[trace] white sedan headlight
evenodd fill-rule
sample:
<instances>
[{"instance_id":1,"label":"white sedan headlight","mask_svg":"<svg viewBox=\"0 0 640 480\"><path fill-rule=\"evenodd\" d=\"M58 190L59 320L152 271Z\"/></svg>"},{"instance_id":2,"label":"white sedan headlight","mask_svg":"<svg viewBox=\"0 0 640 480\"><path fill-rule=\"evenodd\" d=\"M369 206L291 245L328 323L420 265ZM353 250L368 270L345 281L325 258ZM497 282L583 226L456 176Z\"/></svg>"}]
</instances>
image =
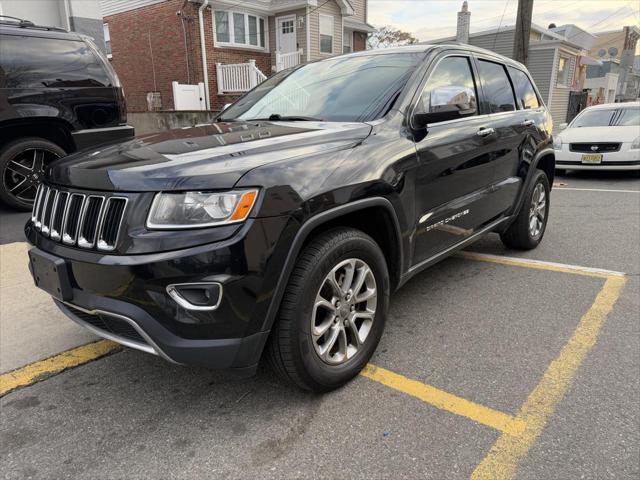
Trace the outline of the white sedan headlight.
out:
<instances>
[{"instance_id":1,"label":"white sedan headlight","mask_svg":"<svg viewBox=\"0 0 640 480\"><path fill-rule=\"evenodd\" d=\"M555 136L553 139L553 149L556 150L561 150L562 148L562 140L560 136Z\"/></svg>"},{"instance_id":2,"label":"white sedan headlight","mask_svg":"<svg viewBox=\"0 0 640 480\"><path fill-rule=\"evenodd\" d=\"M633 141L630 148L633 149L640 149L640 136Z\"/></svg>"},{"instance_id":3,"label":"white sedan headlight","mask_svg":"<svg viewBox=\"0 0 640 480\"><path fill-rule=\"evenodd\" d=\"M147 219L147 229L183 229L216 226L242 222L247 218L256 201L258 194L258 190L243 190L241 191L219 192L198 192L160 193L156 194Z\"/></svg>"}]
</instances>

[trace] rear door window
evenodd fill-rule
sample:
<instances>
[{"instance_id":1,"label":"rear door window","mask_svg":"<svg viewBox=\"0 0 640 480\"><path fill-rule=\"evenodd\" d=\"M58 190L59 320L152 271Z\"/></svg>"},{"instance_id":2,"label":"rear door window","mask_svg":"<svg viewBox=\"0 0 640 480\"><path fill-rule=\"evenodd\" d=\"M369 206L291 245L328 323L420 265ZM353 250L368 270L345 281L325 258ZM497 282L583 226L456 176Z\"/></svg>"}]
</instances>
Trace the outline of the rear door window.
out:
<instances>
[{"instance_id":1,"label":"rear door window","mask_svg":"<svg viewBox=\"0 0 640 480\"><path fill-rule=\"evenodd\" d=\"M478 60L478 66L479 74L484 98L483 101L484 108L483 109L485 113L495 113L516 110L514 93L504 66L500 64L484 60Z\"/></svg>"},{"instance_id":2,"label":"rear door window","mask_svg":"<svg viewBox=\"0 0 640 480\"><path fill-rule=\"evenodd\" d=\"M613 120L612 125L617 126L636 126L640 125L640 108L630 107L626 107L618 110L614 119Z\"/></svg>"},{"instance_id":3,"label":"rear door window","mask_svg":"<svg viewBox=\"0 0 640 480\"><path fill-rule=\"evenodd\" d=\"M111 86L111 79L99 60L92 51L88 44L80 40L70 40L11 35L1 35L0 40L0 88L51 88L98 87Z\"/></svg>"},{"instance_id":4,"label":"rear door window","mask_svg":"<svg viewBox=\"0 0 640 480\"><path fill-rule=\"evenodd\" d=\"M535 90L528 76L522 71L512 67L507 67L515 90L518 107L521 109L537 109L540 105Z\"/></svg>"}]
</instances>

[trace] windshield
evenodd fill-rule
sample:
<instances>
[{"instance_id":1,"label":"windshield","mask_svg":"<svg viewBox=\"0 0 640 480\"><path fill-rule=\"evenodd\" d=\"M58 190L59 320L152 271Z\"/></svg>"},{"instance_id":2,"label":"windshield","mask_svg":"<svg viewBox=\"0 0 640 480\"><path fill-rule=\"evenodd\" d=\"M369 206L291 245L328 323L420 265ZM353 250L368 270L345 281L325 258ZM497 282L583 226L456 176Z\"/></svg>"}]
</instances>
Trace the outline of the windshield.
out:
<instances>
[{"instance_id":1,"label":"windshield","mask_svg":"<svg viewBox=\"0 0 640 480\"><path fill-rule=\"evenodd\" d=\"M607 126L627 126L640 125L640 108L631 108L597 109L586 111L577 117L571 124L571 128Z\"/></svg>"},{"instance_id":2,"label":"windshield","mask_svg":"<svg viewBox=\"0 0 640 480\"><path fill-rule=\"evenodd\" d=\"M224 121L266 119L281 120L314 120L356 122L373 120L382 116L388 111L418 64L424 58L424 54L405 53L401 54L383 54L363 56L339 57L306 65L292 71L280 72L264 82L226 110L220 120Z\"/></svg>"}]
</instances>

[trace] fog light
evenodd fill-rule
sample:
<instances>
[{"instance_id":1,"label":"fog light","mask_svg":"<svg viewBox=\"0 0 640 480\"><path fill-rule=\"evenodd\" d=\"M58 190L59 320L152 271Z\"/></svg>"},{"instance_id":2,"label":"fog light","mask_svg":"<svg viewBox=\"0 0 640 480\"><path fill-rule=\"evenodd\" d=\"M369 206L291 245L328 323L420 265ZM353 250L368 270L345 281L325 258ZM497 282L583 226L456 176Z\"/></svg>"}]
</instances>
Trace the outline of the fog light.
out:
<instances>
[{"instance_id":1,"label":"fog light","mask_svg":"<svg viewBox=\"0 0 640 480\"><path fill-rule=\"evenodd\" d=\"M208 311L215 310L220 304L222 299L223 289L222 284L215 282L203 282L201 283L194 283L172 284L167 286L166 290L170 297L183 308L190 310Z\"/></svg>"}]
</instances>

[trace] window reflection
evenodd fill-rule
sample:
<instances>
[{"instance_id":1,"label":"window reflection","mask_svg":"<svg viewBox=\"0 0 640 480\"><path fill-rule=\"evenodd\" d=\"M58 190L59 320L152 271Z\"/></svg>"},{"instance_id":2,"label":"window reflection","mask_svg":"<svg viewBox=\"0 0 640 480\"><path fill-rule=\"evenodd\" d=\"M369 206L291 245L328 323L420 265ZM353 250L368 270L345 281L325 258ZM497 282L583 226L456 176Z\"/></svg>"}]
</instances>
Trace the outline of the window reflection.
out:
<instances>
[{"instance_id":1,"label":"window reflection","mask_svg":"<svg viewBox=\"0 0 640 480\"><path fill-rule=\"evenodd\" d=\"M226 111L223 120L237 118L245 120L267 118L271 115L312 117L329 121L366 121L378 118L388 111L417 65L423 58L422 54L406 53L408 54L382 54L353 57L338 57L328 60L306 65L293 71L285 71L275 75L260 85Z\"/></svg>"},{"instance_id":2,"label":"window reflection","mask_svg":"<svg viewBox=\"0 0 640 480\"><path fill-rule=\"evenodd\" d=\"M111 82L105 70L88 45L82 41L56 39L9 35L2 35L0 39L0 88L43 88L96 87L111 86Z\"/></svg>"},{"instance_id":3,"label":"window reflection","mask_svg":"<svg viewBox=\"0 0 640 480\"><path fill-rule=\"evenodd\" d=\"M503 65L495 63L489 61L479 60L478 65L479 72L482 84L482 88L485 99L485 110L489 113L493 113L516 110L514 94L506 72Z\"/></svg>"}]
</instances>

